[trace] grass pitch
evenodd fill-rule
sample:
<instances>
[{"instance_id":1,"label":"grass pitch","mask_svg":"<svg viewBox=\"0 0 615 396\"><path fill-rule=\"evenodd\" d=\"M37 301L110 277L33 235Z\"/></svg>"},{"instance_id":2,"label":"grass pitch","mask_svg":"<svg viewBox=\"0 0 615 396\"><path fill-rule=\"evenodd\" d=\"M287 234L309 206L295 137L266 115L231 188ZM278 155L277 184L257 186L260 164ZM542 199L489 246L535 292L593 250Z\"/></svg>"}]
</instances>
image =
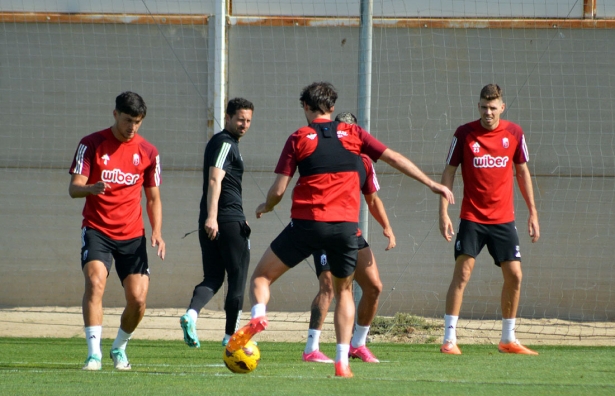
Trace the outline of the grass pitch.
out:
<instances>
[{"instance_id":1,"label":"grass pitch","mask_svg":"<svg viewBox=\"0 0 615 396\"><path fill-rule=\"evenodd\" d=\"M381 364L368 364L353 359L350 364L355 376L351 379L335 378L333 365L308 363L300 361L304 344L259 342L262 359L257 369L249 374L233 374L222 363L223 348L219 343L203 342L200 349L190 349L181 342L134 340L130 342L127 352L133 368L130 372L114 371L109 356L103 356L103 369L99 372L85 372L81 369L87 350L84 339L16 338L0 338L0 395L78 395L89 394L116 395L192 395L200 394L223 395L315 395L431 395L435 394L458 395L615 395L615 353L612 347L541 346L535 348L541 355L531 356L499 354L495 345L462 345L463 356L440 355L439 345L369 344L372 350L380 360ZM323 344L320 349L331 357L335 356L335 345ZM103 340L103 352L108 353L112 340Z\"/></svg>"}]
</instances>

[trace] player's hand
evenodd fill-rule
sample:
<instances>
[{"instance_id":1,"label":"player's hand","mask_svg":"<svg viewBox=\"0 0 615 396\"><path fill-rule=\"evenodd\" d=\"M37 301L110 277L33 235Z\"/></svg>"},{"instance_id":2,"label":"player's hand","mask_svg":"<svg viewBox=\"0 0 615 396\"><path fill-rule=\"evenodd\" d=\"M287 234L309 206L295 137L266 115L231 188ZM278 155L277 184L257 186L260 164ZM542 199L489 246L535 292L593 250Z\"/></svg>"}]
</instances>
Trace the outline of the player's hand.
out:
<instances>
[{"instance_id":1,"label":"player's hand","mask_svg":"<svg viewBox=\"0 0 615 396\"><path fill-rule=\"evenodd\" d=\"M383 230L383 235L389 239L389 241L388 245L385 250L386 251L387 251L396 247L396 239L394 234L391 228L386 228L384 229Z\"/></svg>"},{"instance_id":2,"label":"player's hand","mask_svg":"<svg viewBox=\"0 0 615 396\"><path fill-rule=\"evenodd\" d=\"M217 219L212 219L208 218L205 222L204 227L204 229L207 235L210 240L214 240L218 237L219 233L219 231Z\"/></svg>"},{"instance_id":3,"label":"player's hand","mask_svg":"<svg viewBox=\"0 0 615 396\"><path fill-rule=\"evenodd\" d=\"M261 218L264 213L267 213L272 211L272 209L267 207L266 203L261 203L257 208L255 212L256 214L256 218L259 219Z\"/></svg>"},{"instance_id":4,"label":"player's hand","mask_svg":"<svg viewBox=\"0 0 615 396\"><path fill-rule=\"evenodd\" d=\"M453 225L447 213L440 215L439 222L439 227L441 235L449 242L451 241L453 236L454 236L454 230Z\"/></svg>"},{"instance_id":5,"label":"player's hand","mask_svg":"<svg viewBox=\"0 0 615 396\"><path fill-rule=\"evenodd\" d=\"M447 187L441 184L437 183L434 182L430 188L434 193L442 195L450 204L454 204L455 203L454 196L451 190Z\"/></svg>"},{"instance_id":6,"label":"player's hand","mask_svg":"<svg viewBox=\"0 0 615 396\"><path fill-rule=\"evenodd\" d=\"M153 247L158 247L157 252L157 256L164 260L166 251L166 247L165 243L162 238L161 235L157 234L152 234L151 240L152 246Z\"/></svg>"},{"instance_id":7,"label":"player's hand","mask_svg":"<svg viewBox=\"0 0 615 396\"><path fill-rule=\"evenodd\" d=\"M90 185L90 193L94 195L104 194L106 190L111 189L111 185L102 181L98 181L97 183Z\"/></svg>"},{"instance_id":8,"label":"player's hand","mask_svg":"<svg viewBox=\"0 0 615 396\"><path fill-rule=\"evenodd\" d=\"M531 238L532 243L534 243L538 241L540 237L540 229L538 221L538 217L536 214L532 214L529 216L528 223L528 229L529 235Z\"/></svg>"}]
</instances>

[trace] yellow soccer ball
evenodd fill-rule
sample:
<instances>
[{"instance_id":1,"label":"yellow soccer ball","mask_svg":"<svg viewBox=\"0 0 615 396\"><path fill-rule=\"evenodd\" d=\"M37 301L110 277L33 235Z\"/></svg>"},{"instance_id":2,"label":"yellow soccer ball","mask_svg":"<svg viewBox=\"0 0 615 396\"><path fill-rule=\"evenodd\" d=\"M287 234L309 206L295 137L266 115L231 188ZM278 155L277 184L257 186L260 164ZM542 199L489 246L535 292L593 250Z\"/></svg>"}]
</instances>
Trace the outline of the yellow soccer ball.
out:
<instances>
[{"instance_id":1,"label":"yellow soccer ball","mask_svg":"<svg viewBox=\"0 0 615 396\"><path fill-rule=\"evenodd\" d=\"M232 352L225 348L223 356L224 363L228 369L234 373L248 373L256 369L260 360L260 351L254 342L248 341L246 345L234 352Z\"/></svg>"}]
</instances>

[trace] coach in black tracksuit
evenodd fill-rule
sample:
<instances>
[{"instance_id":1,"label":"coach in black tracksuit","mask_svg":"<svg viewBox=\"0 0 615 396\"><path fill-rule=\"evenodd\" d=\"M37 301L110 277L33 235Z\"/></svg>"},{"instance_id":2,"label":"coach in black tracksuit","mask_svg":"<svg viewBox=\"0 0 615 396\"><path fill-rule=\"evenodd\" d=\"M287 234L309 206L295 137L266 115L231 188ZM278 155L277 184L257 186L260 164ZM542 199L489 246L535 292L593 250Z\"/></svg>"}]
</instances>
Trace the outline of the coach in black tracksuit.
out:
<instances>
[{"instance_id":1,"label":"coach in black tracksuit","mask_svg":"<svg viewBox=\"0 0 615 396\"><path fill-rule=\"evenodd\" d=\"M184 333L184 340L191 348L200 346L196 332L196 319L199 312L213 297L223 284L226 271L228 278L228 290L225 302L226 321L224 345L236 330L242 307L250 257L249 228L242 208L242 179L244 168L243 161L238 146L239 140L249 130L254 106L249 100L236 98L228 102L225 119L225 129L211 138L205 149L203 174L204 178L202 198L200 204L199 227L199 238L202 254L204 277L203 281L195 287L188 311L180 320Z\"/></svg>"}]
</instances>

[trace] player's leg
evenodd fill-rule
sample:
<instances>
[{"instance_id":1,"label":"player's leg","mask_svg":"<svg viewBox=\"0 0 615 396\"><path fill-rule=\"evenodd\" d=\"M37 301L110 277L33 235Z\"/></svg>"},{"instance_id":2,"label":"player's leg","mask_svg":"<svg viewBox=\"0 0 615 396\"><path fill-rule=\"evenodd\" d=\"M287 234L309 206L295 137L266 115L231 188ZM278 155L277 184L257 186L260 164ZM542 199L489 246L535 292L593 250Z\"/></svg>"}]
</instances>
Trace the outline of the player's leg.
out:
<instances>
[{"instance_id":1,"label":"player's leg","mask_svg":"<svg viewBox=\"0 0 615 396\"><path fill-rule=\"evenodd\" d=\"M84 370L100 370L102 366L101 360L102 356L101 346L103 315L103 297L110 268L112 264L112 257L109 245L105 236L92 229L82 228L82 237L81 264L85 282L84 293L82 299L82 312L84 323L85 336L88 348L88 356L83 367Z\"/></svg>"},{"instance_id":2,"label":"player's leg","mask_svg":"<svg viewBox=\"0 0 615 396\"><path fill-rule=\"evenodd\" d=\"M319 291L312 302L310 319L307 339L306 344L302 357L303 361L321 363L334 363L332 360L319 350L319 341L324 321L334 296L333 289L332 278L327 261L326 254L323 250L313 254L315 268L319 283Z\"/></svg>"},{"instance_id":3,"label":"player's leg","mask_svg":"<svg viewBox=\"0 0 615 396\"><path fill-rule=\"evenodd\" d=\"M355 308L352 287L353 277L357 263L359 243L357 234L358 224L354 223L339 223L328 227L329 234L326 238L327 243L325 247L331 271L336 302L334 317L334 322L336 333L336 341L335 376L353 377L348 363L355 313Z\"/></svg>"},{"instance_id":4,"label":"player's leg","mask_svg":"<svg viewBox=\"0 0 615 396\"><path fill-rule=\"evenodd\" d=\"M233 351L237 350L243 346L256 334L262 331L267 327L268 323L266 316L266 306L270 297L270 285L291 268L284 264L272 250L270 245L261 258L254 271L250 283L250 297L252 305L251 315L251 319L249 323L238 330L233 334L228 342L227 347L228 351Z\"/></svg>"},{"instance_id":5,"label":"player's leg","mask_svg":"<svg viewBox=\"0 0 615 396\"><path fill-rule=\"evenodd\" d=\"M221 253L228 278L228 288L224 307L226 315L225 334L222 345L226 345L231 336L238 329L238 325L244 300L244 293L247 280L250 257L250 253L249 238L251 231L246 221L240 222L226 223L220 226L220 241ZM223 239L225 233L228 237Z\"/></svg>"},{"instance_id":6,"label":"player's leg","mask_svg":"<svg viewBox=\"0 0 615 396\"><path fill-rule=\"evenodd\" d=\"M114 253L116 269L125 292L126 305L122 314L119 329L111 348L110 356L114 363L114 367L119 370L130 370L131 367L125 352L128 343L145 313L147 296L149 288L149 271L147 255L147 242L145 237L124 241L116 241L117 248Z\"/></svg>"},{"instance_id":7,"label":"player's leg","mask_svg":"<svg viewBox=\"0 0 615 396\"><path fill-rule=\"evenodd\" d=\"M493 225L489 225L489 237L487 245L495 264L501 267L504 282L503 283L501 298L502 320L502 336L498 348L499 352L522 354L537 355L537 353L521 345L516 338L515 333L516 315L520 298L520 292L522 280L521 257L518 234L514 221L509 223Z\"/></svg>"},{"instance_id":8,"label":"player's leg","mask_svg":"<svg viewBox=\"0 0 615 396\"><path fill-rule=\"evenodd\" d=\"M515 335L516 315L520 298L520 291L522 276L521 265L521 261L508 261L500 263L504 279L501 298L502 318L502 337L498 347L499 352L509 353L537 355L538 353L520 344Z\"/></svg>"},{"instance_id":9,"label":"player's leg","mask_svg":"<svg viewBox=\"0 0 615 396\"><path fill-rule=\"evenodd\" d=\"M455 267L453 273L453 277L447 292L444 321L445 321L445 330L443 344L440 351L447 354L462 354L457 345L456 329L463 298L463 294L471 276L475 263L475 259L485 245L488 237L488 229L485 225L462 219L460 222L454 246Z\"/></svg>"},{"instance_id":10,"label":"player's leg","mask_svg":"<svg viewBox=\"0 0 615 396\"><path fill-rule=\"evenodd\" d=\"M344 278L340 278L333 276L333 284L336 302L336 306L334 316L334 322L336 334L336 351L335 366L336 376L352 377L353 375L349 368L348 361L355 311L352 289L352 285L353 275Z\"/></svg>"},{"instance_id":11,"label":"player's leg","mask_svg":"<svg viewBox=\"0 0 615 396\"><path fill-rule=\"evenodd\" d=\"M200 229L198 233L202 259L203 275L203 281L195 286L189 306L185 314L180 317L180 325L182 329L185 344L190 347L199 348L200 344L197 333L196 324L199 314L202 309L213 297L224 283L224 261L222 257L220 245L221 241L227 238L226 233L224 237L220 236L217 240L210 240L205 230ZM218 226L222 227L222 223Z\"/></svg>"},{"instance_id":12,"label":"player's leg","mask_svg":"<svg viewBox=\"0 0 615 396\"><path fill-rule=\"evenodd\" d=\"M522 277L521 264L519 261L507 261L501 263L501 267L504 280L502 291L501 299L502 317L506 319L515 319L519 303Z\"/></svg>"},{"instance_id":13,"label":"player's leg","mask_svg":"<svg viewBox=\"0 0 615 396\"><path fill-rule=\"evenodd\" d=\"M363 292L357 310L357 319L350 346L350 356L354 358L359 358L365 362L378 363L379 361L365 345L370 326L377 312L379 296L382 290L382 284L374 255L369 246L359 250L356 270L354 277Z\"/></svg>"},{"instance_id":14,"label":"player's leg","mask_svg":"<svg viewBox=\"0 0 615 396\"><path fill-rule=\"evenodd\" d=\"M457 345L456 331L457 323L463 299L464 291L470 279L475 263L475 258L462 253L456 260L453 277L446 296L445 332L441 352L449 354L461 354Z\"/></svg>"},{"instance_id":15,"label":"player's leg","mask_svg":"<svg viewBox=\"0 0 615 396\"><path fill-rule=\"evenodd\" d=\"M85 336L88 348L88 357L83 367L84 370L100 370L102 353L101 349L103 310L102 301L106 284L107 270L102 262L97 261L91 261L84 266L83 271L85 279L85 289L82 301L82 311L84 323Z\"/></svg>"}]
</instances>

